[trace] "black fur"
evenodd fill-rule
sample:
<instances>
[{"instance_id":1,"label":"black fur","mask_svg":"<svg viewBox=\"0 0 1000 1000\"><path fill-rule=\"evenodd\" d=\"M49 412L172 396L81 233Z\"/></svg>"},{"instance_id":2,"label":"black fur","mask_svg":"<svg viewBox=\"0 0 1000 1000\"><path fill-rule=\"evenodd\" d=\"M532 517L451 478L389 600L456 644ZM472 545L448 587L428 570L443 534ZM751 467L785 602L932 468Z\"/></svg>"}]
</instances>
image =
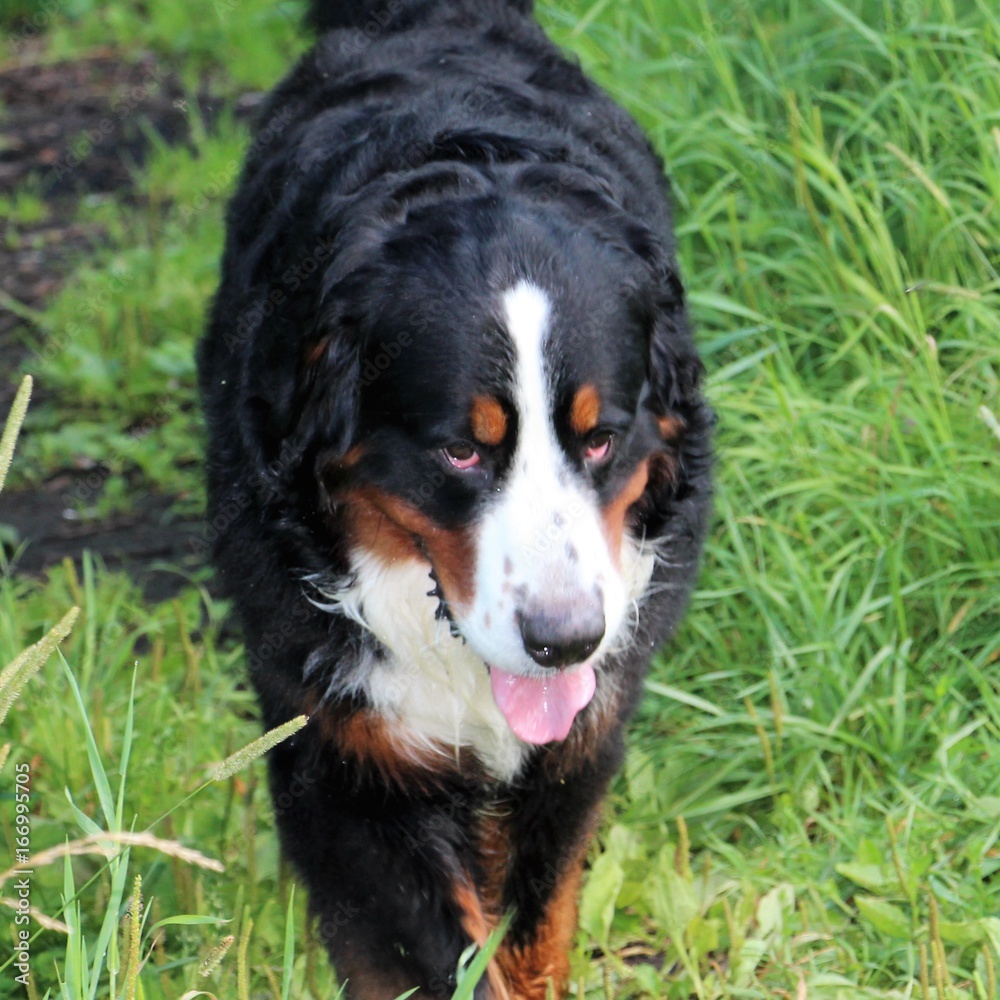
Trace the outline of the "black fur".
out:
<instances>
[{"instance_id":1,"label":"black fur","mask_svg":"<svg viewBox=\"0 0 1000 1000\"><path fill-rule=\"evenodd\" d=\"M352 998L389 997L417 985L425 997L450 997L458 957L470 941L454 886L487 878L475 831L485 816L503 814L509 846L499 905L516 915L505 947L530 950L567 867L586 842L600 801L622 757L622 726L638 700L648 659L676 626L691 588L709 506L709 414L698 388L701 369L691 339L675 260L663 167L632 120L553 47L530 17L531 0L374 0L327 2L312 9L320 41L270 97L229 212L221 283L198 359L208 433L209 518L218 535L214 560L244 624L250 669L268 728L310 711L310 724L270 755L272 789L283 847L306 882L324 939ZM558 391L589 379L609 403L605 418L622 443L615 460L593 474L593 488L604 503L616 496L644 455L666 454L629 516L629 531L660 541L660 560L630 648L602 668L617 678L616 717L595 744L577 735L533 750L514 781L498 782L468 753L457 767L397 781L336 745L337 725L366 708L357 673L385 651L359 624L311 604L310 582L334 582L349 574L341 497L361 482L408 501L446 531L470 526L508 473L510 451L498 446L472 478L443 476L437 443L462 437L470 393L501 392L509 347L490 316L496 291L525 276L543 285L552 296ZM659 417L673 418L684 431L666 446L656 431ZM515 984L511 996L545 997ZM356 463L345 459L360 442L366 447Z\"/></svg>"}]
</instances>

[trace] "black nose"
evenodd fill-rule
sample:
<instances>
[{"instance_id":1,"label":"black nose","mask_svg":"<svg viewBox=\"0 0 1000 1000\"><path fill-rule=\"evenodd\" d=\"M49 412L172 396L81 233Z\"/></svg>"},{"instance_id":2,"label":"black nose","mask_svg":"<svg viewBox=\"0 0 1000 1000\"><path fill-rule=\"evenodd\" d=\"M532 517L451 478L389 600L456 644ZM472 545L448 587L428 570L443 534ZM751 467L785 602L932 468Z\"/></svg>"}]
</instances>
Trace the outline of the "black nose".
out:
<instances>
[{"instance_id":1,"label":"black nose","mask_svg":"<svg viewBox=\"0 0 1000 1000\"><path fill-rule=\"evenodd\" d=\"M541 666L560 668L583 662L596 650L604 635L605 625L603 610L599 601L586 608L575 608L565 614L554 614L550 612L523 613L519 615L519 623L524 647L529 656Z\"/></svg>"}]
</instances>

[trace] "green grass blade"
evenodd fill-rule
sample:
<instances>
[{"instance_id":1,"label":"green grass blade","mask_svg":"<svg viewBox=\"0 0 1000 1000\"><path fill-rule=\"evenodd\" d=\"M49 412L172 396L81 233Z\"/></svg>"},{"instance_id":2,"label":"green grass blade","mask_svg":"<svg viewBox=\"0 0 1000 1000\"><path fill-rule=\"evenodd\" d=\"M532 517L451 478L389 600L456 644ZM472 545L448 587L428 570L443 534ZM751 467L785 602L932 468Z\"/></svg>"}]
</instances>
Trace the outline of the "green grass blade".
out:
<instances>
[{"instance_id":1,"label":"green grass blade","mask_svg":"<svg viewBox=\"0 0 1000 1000\"><path fill-rule=\"evenodd\" d=\"M511 916L507 914L495 929L491 932L483 946L477 950L467 967L459 970L459 981L456 989L452 996L452 1000L472 1000L475 989L485 972L490 961L499 947L511 923Z\"/></svg>"},{"instance_id":2,"label":"green grass blade","mask_svg":"<svg viewBox=\"0 0 1000 1000\"><path fill-rule=\"evenodd\" d=\"M3 432L0 436L0 489L2 491L13 457L16 441L26 414L32 389L32 376L25 376L21 383L4 426Z\"/></svg>"},{"instance_id":3,"label":"green grass blade","mask_svg":"<svg viewBox=\"0 0 1000 1000\"><path fill-rule=\"evenodd\" d=\"M134 717L135 695L138 670L137 663L133 670L130 693L127 708L124 733L122 738L121 761L119 767L119 786L117 803L115 813L116 829L123 829L123 816L129 759L131 753L134 728Z\"/></svg>"},{"instance_id":4,"label":"green grass blade","mask_svg":"<svg viewBox=\"0 0 1000 1000\"><path fill-rule=\"evenodd\" d=\"M113 797L107 775L96 744L82 696L72 671L64 657L60 656L65 674L69 682L82 722L89 764L106 825L106 829L120 833L120 829L116 824L116 816L115 801Z\"/></svg>"},{"instance_id":5,"label":"green grass blade","mask_svg":"<svg viewBox=\"0 0 1000 1000\"><path fill-rule=\"evenodd\" d=\"M283 958L283 973L281 993L282 1000L289 1000L291 993L293 973L294 969L295 939L294 905L295 889L293 884L290 892L288 905L286 909L286 921Z\"/></svg>"}]
</instances>

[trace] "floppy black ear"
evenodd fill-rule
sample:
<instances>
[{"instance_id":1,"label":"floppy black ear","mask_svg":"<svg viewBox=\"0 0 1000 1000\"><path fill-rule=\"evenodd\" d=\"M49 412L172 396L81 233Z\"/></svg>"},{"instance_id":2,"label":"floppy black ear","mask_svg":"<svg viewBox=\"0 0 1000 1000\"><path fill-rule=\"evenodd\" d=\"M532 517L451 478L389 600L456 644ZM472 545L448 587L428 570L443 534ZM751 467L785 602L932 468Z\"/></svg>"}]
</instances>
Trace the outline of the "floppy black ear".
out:
<instances>
[{"instance_id":1,"label":"floppy black ear","mask_svg":"<svg viewBox=\"0 0 1000 1000\"><path fill-rule=\"evenodd\" d=\"M655 294L651 312L648 370L654 408L658 416L684 416L691 407L700 404L700 385L703 372L703 366L695 350L681 282L675 270L671 268L661 274Z\"/></svg>"},{"instance_id":2,"label":"floppy black ear","mask_svg":"<svg viewBox=\"0 0 1000 1000\"><path fill-rule=\"evenodd\" d=\"M647 491L636 506L636 516L650 537L661 535L669 526L674 537L684 522L693 538L705 528L690 500L710 493L711 433L714 417L701 392L703 365L696 352L682 286L673 255L647 228L637 225L629 233L630 247L647 266L641 304L648 335L647 376L648 393L644 404L653 417L660 444L649 457Z\"/></svg>"},{"instance_id":3,"label":"floppy black ear","mask_svg":"<svg viewBox=\"0 0 1000 1000\"><path fill-rule=\"evenodd\" d=\"M272 316L256 330L244 363L244 384L240 402L240 430L255 473L254 481L271 501L295 496L309 504L311 479L317 454L342 455L351 447L357 424L359 373L359 347L355 323L339 302L326 303L318 319L314 316L310 325L292 309Z\"/></svg>"},{"instance_id":4,"label":"floppy black ear","mask_svg":"<svg viewBox=\"0 0 1000 1000\"><path fill-rule=\"evenodd\" d=\"M647 288L644 306L649 333L647 369L650 392L649 404L658 417L685 416L684 411L702 404L699 390L703 367L695 349L684 294L673 253L644 226L634 223L629 227L628 238L630 248L645 264L652 281Z\"/></svg>"},{"instance_id":5,"label":"floppy black ear","mask_svg":"<svg viewBox=\"0 0 1000 1000\"><path fill-rule=\"evenodd\" d=\"M324 464L334 463L345 456L356 440L360 399L360 336L357 323L341 303L335 302L326 306L318 327L318 335L304 346L296 380L297 392L294 402L295 424L284 445L285 450L295 455L298 467L295 471L298 476L311 478L315 475L317 459L322 456Z\"/></svg>"}]
</instances>

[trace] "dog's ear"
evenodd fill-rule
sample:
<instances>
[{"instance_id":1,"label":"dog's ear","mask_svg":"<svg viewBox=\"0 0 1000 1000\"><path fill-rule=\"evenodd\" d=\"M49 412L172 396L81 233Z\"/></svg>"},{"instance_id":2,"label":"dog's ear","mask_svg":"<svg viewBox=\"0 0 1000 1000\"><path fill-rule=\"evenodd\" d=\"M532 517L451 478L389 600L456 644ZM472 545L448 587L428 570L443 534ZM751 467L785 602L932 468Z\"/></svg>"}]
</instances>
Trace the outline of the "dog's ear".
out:
<instances>
[{"instance_id":1,"label":"dog's ear","mask_svg":"<svg viewBox=\"0 0 1000 1000\"><path fill-rule=\"evenodd\" d=\"M646 286L642 307L649 338L648 344L647 375L650 391L648 404L659 419L676 418L685 419L687 409L701 405L700 388L703 367L695 349L682 285L673 253L643 226L636 224L629 228L628 241L632 251L645 263L650 281Z\"/></svg>"},{"instance_id":2,"label":"dog's ear","mask_svg":"<svg viewBox=\"0 0 1000 1000\"><path fill-rule=\"evenodd\" d=\"M335 463L345 456L355 442L359 421L361 349L358 325L344 304L335 301L325 306L318 328L318 335L308 342L301 357L295 404L296 420L294 432L290 435L289 444L301 457L304 474L311 474L320 455L324 464Z\"/></svg>"},{"instance_id":3,"label":"dog's ear","mask_svg":"<svg viewBox=\"0 0 1000 1000\"><path fill-rule=\"evenodd\" d=\"M657 445L649 456L647 490L636 505L635 516L650 536L657 536L675 519L679 503L693 492L707 489L706 475L710 465L710 432L714 418L701 393L703 365L696 352L683 291L673 253L644 227L637 225L629 233L630 246L646 267L639 306L647 332L647 388L644 403Z\"/></svg>"},{"instance_id":4,"label":"dog's ear","mask_svg":"<svg viewBox=\"0 0 1000 1000\"><path fill-rule=\"evenodd\" d=\"M704 369L695 349L681 283L676 271L672 268L661 275L657 285L649 321L648 379L651 391L651 404L666 433L666 429L672 420L691 421L694 411L703 405L700 388Z\"/></svg>"},{"instance_id":5,"label":"dog's ear","mask_svg":"<svg viewBox=\"0 0 1000 1000\"><path fill-rule=\"evenodd\" d=\"M277 497L301 492L313 474L317 455L338 456L348 452L357 431L360 357L357 329L348 311L338 302L326 303L311 328L304 333L293 316L273 317L267 335L258 337L246 366L248 385L244 398L242 431L245 441L252 442L259 482Z\"/></svg>"}]
</instances>

